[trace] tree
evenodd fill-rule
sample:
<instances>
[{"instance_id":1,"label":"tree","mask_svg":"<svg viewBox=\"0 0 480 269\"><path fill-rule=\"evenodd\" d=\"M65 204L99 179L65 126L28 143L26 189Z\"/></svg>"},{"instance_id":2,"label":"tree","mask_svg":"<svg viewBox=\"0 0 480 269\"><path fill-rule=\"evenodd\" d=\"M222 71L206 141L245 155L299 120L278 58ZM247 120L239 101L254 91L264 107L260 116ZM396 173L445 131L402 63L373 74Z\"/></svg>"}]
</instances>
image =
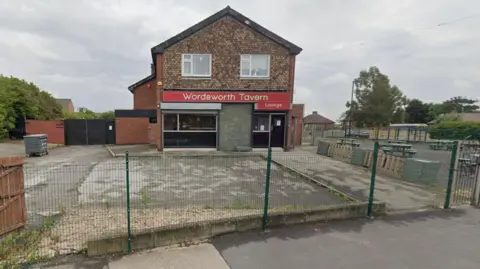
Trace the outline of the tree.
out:
<instances>
[{"instance_id":1,"label":"tree","mask_svg":"<svg viewBox=\"0 0 480 269\"><path fill-rule=\"evenodd\" d=\"M77 112L70 113L66 112L63 113L63 119L104 119L111 120L115 119L114 112L115 111L107 111L99 113L94 112L84 107L80 107Z\"/></svg>"},{"instance_id":2,"label":"tree","mask_svg":"<svg viewBox=\"0 0 480 269\"><path fill-rule=\"evenodd\" d=\"M362 127L387 126L394 121L401 121L404 117L404 107L406 103L406 98L397 86L392 86L388 77L380 72L377 67L371 67L367 70L363 70L359 73L359 77L354 82L356 89L354 93L357 100L346 103L347 108L352 107L352 119L357 127ZM346 111L348 117L349 110Z\"/></svg>"},{"instance_id":3,"label":"tree","mask_svg":"<svg viewBox=\"0 0 480 269\"><path fill-rule=\"evenodd\" d=\"M425 103L418 99L413 99L408 102L408 104L406 108L406 120L404 120L408 123L427 123L434 119L435 118L430 115L430 112L431 104Z\"/></svg>"},{"instance_id":4,"label":"tree","mask_svg":"<svg viewBox=\"0 0 480 269\"><path fill-rule=\"evenodd\" d=\"M115 118L115 116L114 111L107 111L99 113L98 112L98 117L99 119L114 120Z\"/></svg>"},{"instance_id":5,"label":"tree","mask_svg":"<svg viewBox=\"0 0 480 269\"><path fill-rule=\"evenodd\" d=\"M54 97L47 92L40 90L36 85L14 77L6 77L0 74L0 98L1 102L0 107L0 135L4 135L15 126L15 122L20 119L32 119L45 120L56 119L60 117L62 108L56 101Z\"/></svg>"},{"instance_id":6,"label":"tree","mask_svg":"<svg viewBox=\"0 0 480 269\"><path fill-rule=\"evenodd\" d=\"M449 113L453 112L462 113L466 113L475 111L479 109L479 106L475 104L479 101L477 100L471 99L464 97L458 96L456 97L452 97L452 98L448 100L443 102L444 109L444 113Z\"/></svg>"}]
</instances>

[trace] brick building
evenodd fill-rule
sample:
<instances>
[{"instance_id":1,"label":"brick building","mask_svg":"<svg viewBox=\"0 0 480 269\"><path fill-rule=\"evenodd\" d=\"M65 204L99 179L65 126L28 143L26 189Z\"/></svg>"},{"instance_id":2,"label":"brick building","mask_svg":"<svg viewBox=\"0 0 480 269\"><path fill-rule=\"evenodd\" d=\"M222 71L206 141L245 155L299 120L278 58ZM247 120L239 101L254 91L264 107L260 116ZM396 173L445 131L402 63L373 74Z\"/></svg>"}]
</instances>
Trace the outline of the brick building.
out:
<instances>
[{"instance_id":1,"label":"brick building","mask_svg":"<svg viewBox=\"0 0 480 269\"><path fill-rule=\"evenodd\" d=\"M134 110L116 110L116 134L117 144L155 143L158 150L174 147L210 147L222 150L234 150L239 147L267 147L269 139L272 147L282 147L287 150L301 143L302 132L303 106L292 104L294 87L295 59L302 49L264 28L228 6L227 7L177 35L152 48L151 74L128 88L133 93Z\"/></svg>"}]
</instances>

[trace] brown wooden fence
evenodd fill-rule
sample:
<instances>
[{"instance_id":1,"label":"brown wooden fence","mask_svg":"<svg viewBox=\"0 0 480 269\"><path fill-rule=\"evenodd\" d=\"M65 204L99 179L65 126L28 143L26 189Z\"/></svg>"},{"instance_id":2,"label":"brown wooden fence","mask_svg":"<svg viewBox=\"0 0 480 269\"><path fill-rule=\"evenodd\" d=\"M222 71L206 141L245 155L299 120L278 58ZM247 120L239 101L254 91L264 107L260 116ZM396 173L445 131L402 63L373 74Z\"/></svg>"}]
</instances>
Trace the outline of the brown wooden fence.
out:
<instances>
[{"instance_id":1,"label":"brown wooden fence","mask_svg":"<svg viewBox=\"0 0 480 269\"><path fill-rule=\"evenodd\" d=\"M14 230L15 230L24 226L26 222L26 213L23 166L24 162L22 157L9 157L5 158L0 158L0 236Z\"/></svg>"}]
</instances>

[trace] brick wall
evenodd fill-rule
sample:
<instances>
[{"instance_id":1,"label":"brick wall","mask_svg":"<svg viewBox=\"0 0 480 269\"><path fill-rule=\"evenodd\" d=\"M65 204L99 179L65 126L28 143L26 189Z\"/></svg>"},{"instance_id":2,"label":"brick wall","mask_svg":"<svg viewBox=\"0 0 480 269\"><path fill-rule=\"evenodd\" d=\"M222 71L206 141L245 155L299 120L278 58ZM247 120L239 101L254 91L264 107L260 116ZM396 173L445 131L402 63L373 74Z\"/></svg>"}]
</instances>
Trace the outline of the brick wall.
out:
<instances>
[{"instance_id":1,"label":"brick wall","mask_svg":"<svg viewBox=\"0 0 480 269\"><path fill-rule=\"evenodd\" d=\"M292 149L293 145L297 146L301 145L302 137L303 122L304 108L304 104L293 104L292 108L289 112L288 116L289 124L287 140L287 149ZM296 126L294 123L294 116L296 119Z\"/></svg>"},{"instance_id":2,"label":"brick wall","mask_svg":"<svg viewBox=\"0 0 480 269\"><path fill-rule=\"evenodd\" d=\"M160 126L157 122L157 124L149 124L148 131L148 143L151 144L156 145L157 141L156 143L157 137L161 136L160 135Z\"/></svg>"},{"instance_id":3,"label":"brick wall","mask_svg":"<svg viewBox=\"0 0 480 269\"><path fill-rule=\"evenodd\" d=\"M51 120L47 121L39 120L27 120L25 124L26 128L26 135L35 134L47 134L47 139L48 143L61 144L65 144L64 122L61 120Z\"/></svg>"},{"instance_id":4,"label":"brick wall","mask_svg":"<svg viewBox=\"0 0 480 269\"><path fill-rule=\"evenodd\" d=\"M289 90L290 69L291 63L290 59L295 56L290 56L288 50L229 17L226 17L201 30L197 33L166 49L163 54L164 60L164 88L218 88L241 89L278 89ZM208 53L212 54L212 74L211 78L205 79L186 79L181 77L181 53ZM270 79L240 79L240 54L253 54L257 53L270 54Z\"/></svg>"},{"instance_id":5,"label":"brick wall","mask_svg":"<svg viewBox=\"0 0 480 269\"><path fill-rule=\"evenodd\" d=\"M156 99L156 93L155 80L153 79L139 86L133 91L134 98L134 103L133 108L136 109L155 109L157 108Z\"/></svg>"},{"instance_id":6,"label":"brick wall","mask_svg":"<svg viewBox=\"0 0 480 269\"><path fill-rule=\"evenodd\" d=\"M140 118L116 118L116 127L115 125L116 133L116 144L149 144L149 118Z\"/></svg>"},{"instance_id":7,"label":"brick wall","mask_svg":"<svg viewBox=\"0 0 480 269\"><path fill-rule=\"evenodd\" d=\"M72 113L75 112L74 106L72 102L71 101L68 105L68 112Z\"/></svg>"}]
</instances>

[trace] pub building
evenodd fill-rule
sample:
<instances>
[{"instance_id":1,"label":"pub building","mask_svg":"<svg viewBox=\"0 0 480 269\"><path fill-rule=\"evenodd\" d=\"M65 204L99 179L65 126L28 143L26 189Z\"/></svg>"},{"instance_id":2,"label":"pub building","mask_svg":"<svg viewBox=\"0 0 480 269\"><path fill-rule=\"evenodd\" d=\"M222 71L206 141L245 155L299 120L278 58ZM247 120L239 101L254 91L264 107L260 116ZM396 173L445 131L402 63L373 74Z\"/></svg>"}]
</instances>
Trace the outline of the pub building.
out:
<instances>
[{"instance_id":1,"label":"pub building","mask_svg":"<svg viewBox=\"0 0 480 269\"><path fill-rule=\"evenodd\" d=\"M227 151L251 147L268 147L269 139L271 147L280 147L288 150L301 143L303 105L292 103L294 91L295 59L302 49L273 33L228 6L188 29L156 46L151 49L152 61L150 75L129 87L134 96L134 109L131 114L138 114L134 110L145 111L149 118L148 127L148 142L156 144L158 151L169 148L214 148ZM141 135L141 127L137 127L138 131L132 137L124 136L123 144L128 144L137 135ZM117 118L117 129L128 128L122 126L122 118Z\"/></svg>"}]
</instances>

